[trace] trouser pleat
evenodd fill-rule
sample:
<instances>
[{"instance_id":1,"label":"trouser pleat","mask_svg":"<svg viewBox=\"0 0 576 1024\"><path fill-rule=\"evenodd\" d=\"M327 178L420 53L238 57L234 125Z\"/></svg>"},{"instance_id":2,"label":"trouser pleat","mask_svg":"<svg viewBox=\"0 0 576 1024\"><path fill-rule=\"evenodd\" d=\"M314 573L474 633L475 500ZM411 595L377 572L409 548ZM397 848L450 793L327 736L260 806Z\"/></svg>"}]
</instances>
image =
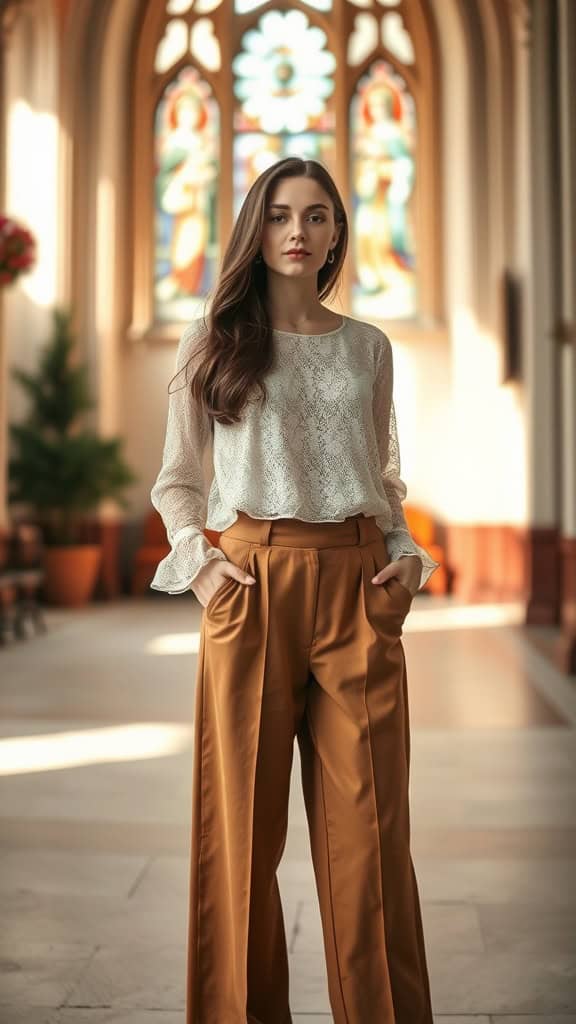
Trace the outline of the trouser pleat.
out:
<instances>
[{"instance_id":1,"label":"trouser pleat","mask_svg":"<svg viewBox=\"0 0 576 1024\"><path fill-rule=\"evenodd\" d=\"M432 1016L419 903L409 846L408 753L405 745L408 723L405 658L399 632L400 619L391 614L375 616L377 593L366 603L370 577L379 569L369 548L359 548L358 578L347 586L357 594L360 618L348 643L345 625L336 617L339 662L333 658L334 638L331 633L325 647L318 645L311 655L314 676L298 738L301 753L302 779L323 928L330 999L335 1024L431 1024Z\"/></svg>"}]
</instances>

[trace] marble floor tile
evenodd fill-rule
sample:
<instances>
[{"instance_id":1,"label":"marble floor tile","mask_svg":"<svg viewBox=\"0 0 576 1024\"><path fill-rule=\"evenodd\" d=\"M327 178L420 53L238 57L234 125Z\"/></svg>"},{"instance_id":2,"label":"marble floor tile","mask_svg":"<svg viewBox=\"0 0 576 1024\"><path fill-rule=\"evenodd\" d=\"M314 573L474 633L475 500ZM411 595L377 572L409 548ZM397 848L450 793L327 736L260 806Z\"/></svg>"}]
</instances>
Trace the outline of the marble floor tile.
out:
<instances>
[{"instance_id":1,"label":"marble floor tile","mask_svg":"<svg viewBox=\"0 0 576 1024\"><path fill-rule=\"evenodd\" d=\"M324 953L323 935L319 908L315 900L302 900L298 902L295 914L290 951L299 954L307 952L322 957Z\"/></svg>"},{"instance_id":2,"label":"marble floor tile","mask_svg":"<svg viewBox=\"0 0 576 1024\"><path fill-rule=\"evenodd\" d=\"M477 953L483 951L485 947L478 914L478 908L472 904L453 902L439 902L422 902L421 909L426 950L433 950L436 956L448 957L454 952L462 952Z\"/></svg>"},{"instance_id":3,"label":"marble floor tile","mask_svg":"<svg viewBox=\"0 0 576 1024\"><path fill-rule=\"evenodd\" d=\"M184 1005L185 944L169 945L158 942L155 947L119 948L114 946L98 947L82 972L71 987L65 1002L66 1008L112 1006L116 1009L145 1009L152 1008L170 1011L181 1009Z\"/></svg>"},{"instance_id":4,"label":"marble floor tile","mask_svg":"<svg viewBox=\"0 0 576 1024\"><path fill-rule=\"evenodd\" d=\"M553 1014L537 1015L530 1014L524 1015L508 1014L504 1015L496 1014L492 1014L490 1018L491 1024L576 1024L576 1014Z\"/></svg>"},{"instance_id":5,"label":"marble floor tile","mask_svg":"<svg viewBox=\"0 0 576 1024\"><path fill-rule=\"evenodd\" d=\"M555 905L550 906L517 904L491 905L478 905L476 909L479 926L485 950L489 952L495 952L547 956L558 953L571 955L576 962L576 907L568 905L561 906Z\"/></svg>"},{"instance_id":6,"label":"marble floor tile","mask_svg":"<svg viewBox=\"0 0 576 1024\"><path fill-rule=\"evenodd\" d=\"M7 943L35 941L62 943L86 942L88 936L95 945L115 944L127 947L155 946L158 942L171 939L175 942L183 938L186 907L166 902L165 906L158 906L152 911L144 904L139 905L105 896L99 897L95 894L39 894L22 889L1 898L2 935Z\"/></svg>"},{"instance_id":7,"label":"marble floor tile","mask_svg":"<svg viewBox=\"0 0 576 1024\"><path fill-rule=\"evenodd\" d=\"M60 1019L59 1010L45 1006L28 1006L8 1004L0 1005L0 1024L59 1024Z\"/></svg>"},{"instance_id":8,"label":"marble floor tile","mask_svg":"<svg viewBox=\"0 0 576 1024\"><path fill-rule=\"evenodd\" d=\"M319 1013L330 1014L330 1008L324 955L320 952L313 953L309 951L290 953L289 958L290 984L290 1006L293 1013Z\"/></svg>"},{"instance_id":9,"label":"marble floor tile","mask_svg":"<svg viewBox=\"0 0 576 1024\"><path fill-rule=\"evenodd\" d=\"M63 821L144 826L153 825L157 832L180 821L185 823L191 799L190 767L193 748L191 723L183 726L176 721L162 721L160 715L155 723L134 719L116 723L61 719L48 721L21 719L2 723L1 734L5 740L3 756L8 760L11 754L11 743L18 735L18 743L13 752L14 757L29 758L36 770L14 772L3 795L3 815L34 821L52 819ZM136 793L146 794L146 800L134 800ZM58 768L49 768L53 757Z\"/></svg>"},{"instance_id":10,"label":"marble floor tile","mask_svg":"<svg viewBox=\"0 0 576 1024\"><path fill-rule=\"evenodd\" d=\"M83 852L118 854L147 857L163 855L189 857L190 835L190 824L164 823L159 827L157 823L115 821L103 819L95 820L47 817L36 813L36 817L6 816L2 818L2 841L5 851L9 849L21 850L29 848L38 848L79 854Z\"/></svg>"},{"instance_id":11,"label":"marble floor tile","mask_svg":"<svg viewBox=\"0 0 576 1024\"><path fill-rule=\"evenodd\" d=\"M70 991L94 954L94 946L88 943L41 942L37 941L15 942L7 941L4 933L0 941L0 1020L7 1014L1 1007L8 1005L17 1006L58 1006L63 1004Z\"/></svg>"},{"instance_id":12,"label":"marble floor tile","mask_svg":"<svg viewBox=\"0 0 576 1024\"><path fill-rule=\"evenodd\" d=\"M492 1019L490 1016L482 1014L466 1015L457 1014L446 1016L441 1014L439 1015L433 1013L434 1024L491 1024Z\"/></svg>"},{"instance_id":13,"label":"marble floor tile","mask_svg":"<svg viewBox=\"0 0 576 1024\"><path fill-rule=\"evenodd\" d=\"M450 900L474 904L530 904L534 906L570 907L576 909L576 887L573 880L576 876L576 859L548 861L544 859L533 860L455 860L453 859L422 859L415 867L422 898L427 901Z\"/></svg>"},{"instance_id":14,"label":"marble floor tile","mask_svg":"<svg viewBox=\"0 0 576 1024\"><path fill-rule=\"evenodd\" d=\"M0 883L0 894L24 889L35 892L90 894L94 896L121 898L128 894L145 868L147 859L143 857L128 857L115 855L83 853L79 855L65 851L9 850L3 859Z\"/></svg>"},{"instance_id":15,"label":"marble floor tile","mask_svg":"<svg viewBox=\"0 0 576 1024\"><path fill-rule=\"evenodd\" d=\"M164 1009L144 1010L128 1010L121 1008L69 1008L55 1009L34 1007L24 1008L8 1007L9 1016L4 1020L1 1015L2 1010L0 1006L0 1024L184 1024L184 1010L169 1011Z\"/></svg>"},{"instance_id":16,"label":"marble floor tile","mask_svg":"<svg viewBox=\"0 0 576 1024\"><path fill-rule=\"evenodd\" d=\"M158 856L147 859L146 863L131 887L129 894L131 905L139 906L142 904L154 909L159 905L163 905L167 901L176 905L181 905L185 903L188 895L189 879L189 860L181 857Z\"/></svg>"},{"instance_id":17,"label":"marble floor tile","mask_svg":"<svg viewBox=\"0 0 576 1024\"><path fill-rule=\"evenodd\" d=\"M576 963L573 956L566 954L533 955L512 953L454 953L448 958L437 955L432 949L429 953L429 962L434 1011L439 1014L462 1013L506 1014L567 1014L576 1010Z\"/></svg>"}]
</instances>

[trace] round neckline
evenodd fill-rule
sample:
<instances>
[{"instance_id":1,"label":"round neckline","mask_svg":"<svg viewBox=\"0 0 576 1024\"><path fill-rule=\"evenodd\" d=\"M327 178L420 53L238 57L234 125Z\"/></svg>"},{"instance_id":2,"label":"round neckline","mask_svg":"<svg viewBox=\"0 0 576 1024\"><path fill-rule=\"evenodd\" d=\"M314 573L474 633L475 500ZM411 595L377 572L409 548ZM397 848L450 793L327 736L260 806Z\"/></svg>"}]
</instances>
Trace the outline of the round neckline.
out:
<instances>
[{"instance_id":1,"label":"round neckline","mask_svg":"<svg viewBox=\"0 0 576 1024\"><path fill-rule=\"evenodd\" d=\"M346 325L347 317L343 314L342 317L341 324L332 331L315 334L305 334L289 331L285 331L274 328L272 328L273 333L298 338L323 338L332 336L341 332Z\"/></svg>"}]
</instances>

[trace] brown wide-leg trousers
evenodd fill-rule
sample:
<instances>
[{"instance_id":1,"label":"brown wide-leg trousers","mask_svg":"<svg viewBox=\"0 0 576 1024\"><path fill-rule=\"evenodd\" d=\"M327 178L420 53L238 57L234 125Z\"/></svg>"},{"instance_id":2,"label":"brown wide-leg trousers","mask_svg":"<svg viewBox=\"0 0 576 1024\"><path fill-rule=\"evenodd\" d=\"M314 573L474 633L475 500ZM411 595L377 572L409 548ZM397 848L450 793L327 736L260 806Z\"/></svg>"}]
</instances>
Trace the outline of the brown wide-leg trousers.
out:
<instances>
[{"instance_id":1,"label":"brown wide-leg trousers","mask_svg":"<svg viewBox=\"0 0 576 1024\"><path fill-rule=\"evenodd\" d=\"M418 888L411 855L408 788L410 748L406 669L401 634L413 595L395 578L375 586L370 578L390 562L384 539L373 517L353 516L340 523L311 523L295 519L257 520L240 511L237 521L221 534L220 545L227 558L257 579L252 585L227 577L203 610L195 700L191 860L186 1024L290 1024L288 962L283 915L276 873L285 845L294 736L298 738L305 803L322 925L330 1001L335 1024L433 1024Z\"/></svg>"}]
</instances>

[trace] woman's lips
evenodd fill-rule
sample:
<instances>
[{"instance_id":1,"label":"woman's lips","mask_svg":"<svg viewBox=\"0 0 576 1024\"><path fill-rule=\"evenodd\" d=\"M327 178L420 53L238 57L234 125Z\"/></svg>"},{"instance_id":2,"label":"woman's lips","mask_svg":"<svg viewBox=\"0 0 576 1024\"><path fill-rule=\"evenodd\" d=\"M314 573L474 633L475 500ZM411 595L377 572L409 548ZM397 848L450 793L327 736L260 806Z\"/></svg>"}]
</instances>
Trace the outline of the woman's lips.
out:
<instances>
[{"instance_id":1,"label":"woman's lips","mask_svg":"<svg viewBox=\"0 0 576 1024\"><path fill-rule=\"evenodd\" d=\"M286 253L287 257L291 259L298 260L302 259L310 254L303 251L301 252L290 252Z\"/></svg>"}]
</instances>

